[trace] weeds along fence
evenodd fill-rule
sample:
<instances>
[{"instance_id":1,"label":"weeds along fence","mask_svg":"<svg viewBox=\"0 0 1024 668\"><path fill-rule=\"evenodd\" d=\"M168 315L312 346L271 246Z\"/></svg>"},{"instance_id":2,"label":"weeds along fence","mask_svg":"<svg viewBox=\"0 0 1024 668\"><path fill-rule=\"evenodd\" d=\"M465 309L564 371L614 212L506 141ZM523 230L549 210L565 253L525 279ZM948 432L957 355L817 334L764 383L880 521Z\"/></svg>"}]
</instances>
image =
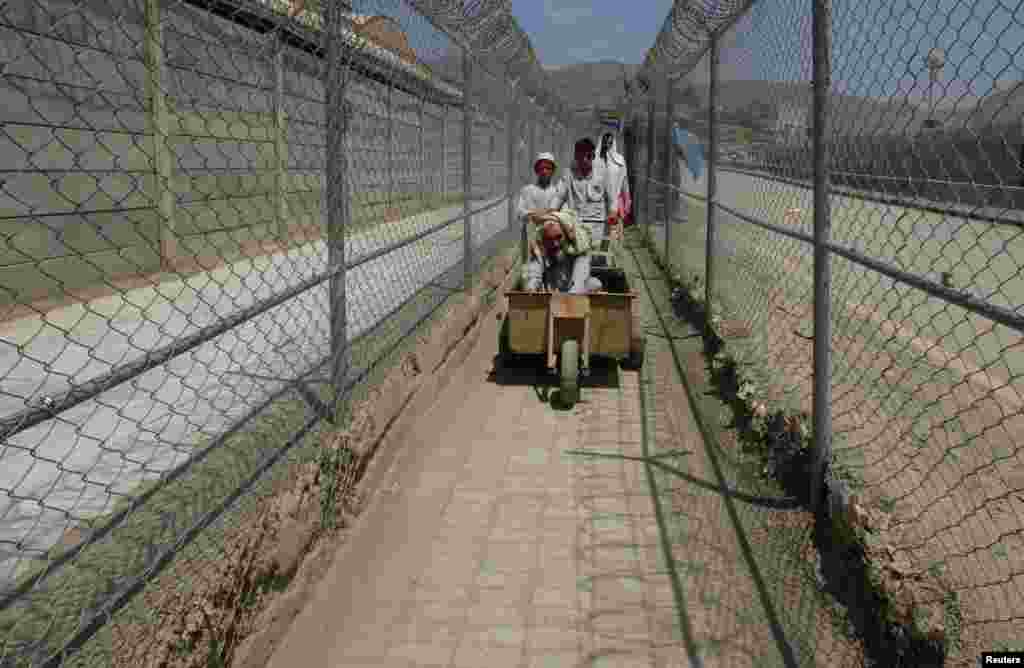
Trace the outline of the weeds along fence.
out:
<instances>
[{"instance_id":1,"label":"weeds along fence","mask_svg":"<svg viewBox=\"0 0 1024 668\"><path fill-rule=\"evenodd\" d=\"M924 8L902 2L728 2L715 5L676 1L626 101L638 206L650 240L681 288L679 293L704 315L709 340L723 343L710 368L731 377L734 404L763 447L726 447L728 484L753 493L772 479L804 499L820 518L815 531L754 545L755 561L779 577L768 577L763 596L775 603L800 665L844 664L820 642L815 592L828 589L844 603L857 634L866 644L880 623L892 644L884 665L930 665L908 655L911 640L943 646L947 665L973 665L982 652L1024 645L1024 456L1020 444L1023 421L1024 230L1019 223L1020 143L1019 111L1021 18L998 3L944 2ZM863 569L847 571L847 584L829 583L822 567L829 543L861 554ZM786 569L800 573L811 594L787 587ZM669 140L670 126L687 131L680 146Z\"/></svg>"},{"instance_id":2,"label":"weeds along fence","mask_svg":"<svg viewBox=\"0 0 1024 668\"><path fill-rule=\"evenodd\" d=\"M4 666L114 665L115 640L161 624L150 596L198 589L205 566L224 558L224 536L288 471L321 457L320 432L346 428L351 405L419 332L475 281L474 272L495 252L519 240L509 195L527 178L530 154L541 148L567 153L571 118L547 84L523 33L499 5L454 11L441 2L294 5L257 1L96 1L28 0L0 5L0 148L4 161L0 188L0 661Z\"/></svg>"}]
</instances>

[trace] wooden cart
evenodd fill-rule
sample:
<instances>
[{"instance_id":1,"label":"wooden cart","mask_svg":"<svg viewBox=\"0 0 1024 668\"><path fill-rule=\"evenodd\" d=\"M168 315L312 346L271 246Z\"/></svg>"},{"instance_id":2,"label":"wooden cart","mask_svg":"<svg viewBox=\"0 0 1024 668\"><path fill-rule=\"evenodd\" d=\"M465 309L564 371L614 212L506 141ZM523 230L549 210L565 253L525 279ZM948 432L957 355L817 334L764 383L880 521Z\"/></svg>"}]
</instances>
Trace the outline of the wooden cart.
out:
<instances>
[{"instance_id":1,"label":"wooden cart","mask_svg":"<svg viewBox=\"0 0 1024 668\"><path fill-rule=\"evenodd\" d=\"M625 273L614 261L614 253L594 253L592 274L601 280L605 291L581 295L513 290L505 293L508 299L508 316L502 328L499 343L499 355L503 364L512 355L543 355L547 369L560 371L560 397L565 404L572 405L578 400L580 374L588 376L591 356L601 356L615 359L633 368L642 367L644 343L641 325L639 294L629 289Z\"/></svg>"}]
</instances>

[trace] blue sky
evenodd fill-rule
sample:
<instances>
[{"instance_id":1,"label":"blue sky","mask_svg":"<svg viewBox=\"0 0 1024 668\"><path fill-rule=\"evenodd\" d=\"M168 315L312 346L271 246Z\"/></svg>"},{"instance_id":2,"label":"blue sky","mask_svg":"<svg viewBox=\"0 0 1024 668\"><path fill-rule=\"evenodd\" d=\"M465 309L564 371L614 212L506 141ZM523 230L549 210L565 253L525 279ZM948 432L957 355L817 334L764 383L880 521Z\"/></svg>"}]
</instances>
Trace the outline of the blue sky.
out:
<instances>
[{"instance_id":1,"label":"blue sky","mask_svg":"<svg viewBox=\"0 0 1024 668\"><path fill-rule=\"evenodd\" d=\"M946 60L936 92L937 104L952 104L959 96L980 97L1024 79L1024 4L999 0L833 0L833 91L876 98L927 100L928 76L924 58L932 46L945 49ZM541 64L549 67L604 60L639 64L657 36L674 0L512 0L512 11L532 42ZM730 31L722 46L722 79L809 81L811 65L811 2L760 3ZM407 9L397 13L405 15L410 40L416 48L445 44L446 40L429 38L425 22ZM354 0L363 12L393 13L404 4L401 0Z\"/></svg>"},{"instance_id":2,"label":"blue sky","mask_svg":"<svg viewBox=\"0 0 1024 668\"><path fill-rule=\"evenodd\" d=\"M923 101L927 94L928 73L923 61L930 47L944 48L947 58L936 93L937 103L951 104L960 96L985 96L995 87L1005 87L1024 78L1024 7L998 0L833 0L833 90L872 97L909 98ZM673 4L670 0L513 0L513 11L530 38L543 65L554 66L606 59L638 64L654 40ZM753 15L741 21L723 52L724 78L748 79L809 80L811 63L810 3L756 4Z\"/></svg>"},{"instance_id":3,"label":"blue sky","mask_svg":"<svg viewBox=\"0 0 1024 668\"><path fill-rule=\"evenodd\" d=\"M929 50L936 47L945 49L945 64L941 72L941 87L935 95L945 95L947 102L962 95L983 96L997 86L1020 80L1024 59L1019 53L1024 45L1024 10L1017 8L1017 3L1006 3L998 0L842 0L835 5L834 51L833 77L851 93L873 95L878 94L924 96L929 76L924 61Z\"/></svg>"},{"instance_id":4,"label":"blue sky","mask_svg":"<svg viewBox=\"0 0 1024 668\"><path fill-rule=\"evenodd\" d=\"M635 0L624 2L620 0L513 0L512 9L520 24L530 37L540 62L547 67L603 60L612 60L633 64L639 64L648 48L652 45L672 5L672 0Z\"/></svg>"},{"instance_id":5,"label":"blue sky","mask_svg":"<svg viewBox=\"0 0 1024 668\"><path fill-rule=\"evenodd\" d=\"M909 98L921 101L926 98L929 79L925 59L930 49L938 47L945 51L945 63L935 90L936 100L951 104L960 96L979 97L1024 78L1024 8L997 0L833 0L832 71L833 91L872 97ZM722 54L725 78L798 81L809 81L811 72L811 26L810 3L763 3L741 20L729 37Z\"/></svg>"}]
</instances>

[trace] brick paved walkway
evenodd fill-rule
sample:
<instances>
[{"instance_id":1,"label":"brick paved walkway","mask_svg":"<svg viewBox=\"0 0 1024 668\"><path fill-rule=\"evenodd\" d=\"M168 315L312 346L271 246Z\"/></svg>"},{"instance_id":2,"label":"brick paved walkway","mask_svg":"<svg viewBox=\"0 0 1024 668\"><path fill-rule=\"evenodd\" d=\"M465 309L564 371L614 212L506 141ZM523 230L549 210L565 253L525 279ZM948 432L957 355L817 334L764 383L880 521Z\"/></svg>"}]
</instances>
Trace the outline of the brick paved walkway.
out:
<instances>
[{"instance_id":1,"label":"brick paved walkway","mask_svg":"<svg viewBox=\"0 0 1024 668\"><path fill-rule=\"evenodd\" d=\"M657 528L643 466L635 462L568 455L567 450L582 448L640 456L641 431L637 372L622 372L605 387L584 388L582 400L571 412L555 411L529 383L499 384L488 380L494 348L489 332L403 450L388 493L369 510L365 532L354 537L349 553L340 556L270 662L271 668L376 667L409 668L427 666L470 668L609 666L689 666L678 634L670 580L662 571Z\"/></svg>"}]
</instances>

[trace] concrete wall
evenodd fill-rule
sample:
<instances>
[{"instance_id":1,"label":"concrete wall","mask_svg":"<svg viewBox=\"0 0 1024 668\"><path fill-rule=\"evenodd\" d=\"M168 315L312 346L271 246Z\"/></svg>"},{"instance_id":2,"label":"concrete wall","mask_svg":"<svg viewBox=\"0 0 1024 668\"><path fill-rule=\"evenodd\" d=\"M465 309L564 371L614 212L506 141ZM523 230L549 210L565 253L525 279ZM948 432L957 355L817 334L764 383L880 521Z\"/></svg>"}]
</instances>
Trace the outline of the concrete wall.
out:
<instances>
[{"instance_id":1,"label":"concrete wall","mask_svg":"<svg viewBox=\"0 0 1024 668\"><path fill-rule=\"evenodd\" d=\"M280 51L272 35L262 35L181 2L152 1L148 32L145 0L65 2L41 0L7 6L5 16L15 27L0 27L0 57L7 65L0 75L0 153L6 172L0 185L0 304L24 303L114 281L121 277L233 259L268 240L294 240L324 233L326 116L320 59L286 46ZM349 142L354 214L362 219L384 214L388 204L403 209L424 193L462 193L462 110L449 108L446 135L441 129L442 108L426 104L420 129L420 101L392 89L373 82L358 79L347 94L353 114ZM491 195L504 186L504 130L478 120L473 133L475 196ZM388 115L393 119L393 148L388 149ZM499 151L490 152L492 134Z\"/></svg>"}]
</instances>

